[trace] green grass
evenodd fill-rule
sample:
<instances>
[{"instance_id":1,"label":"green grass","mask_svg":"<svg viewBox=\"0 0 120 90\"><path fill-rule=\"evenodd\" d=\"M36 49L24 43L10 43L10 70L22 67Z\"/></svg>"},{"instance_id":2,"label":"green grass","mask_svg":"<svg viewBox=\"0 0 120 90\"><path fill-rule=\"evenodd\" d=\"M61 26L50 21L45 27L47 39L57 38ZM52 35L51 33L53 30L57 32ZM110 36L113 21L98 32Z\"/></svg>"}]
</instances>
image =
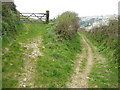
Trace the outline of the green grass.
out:
<instances>
[{"instance_id":1,"label":"green grass","mask_svg":"<svg viewBox=\"0 0 120 90\"><path fill-rule=\"evenodd\" d=\"M48 88L56 88L65 87L65 83L68 79L73 70L72 70L74 59L75 61L76 55L79 51L80 53L80 37L79 35L75 35L77 36L73 38L68 40L62 40L62 39L57 37L53 29L54 28L49 25L48 25L45 30L41 31L42 32L41 35L43 39L43 44L45 48L42 49L42 51L44 54L44 56L40 57L38 57L38 64L37 69L39 73L38 72L38 77L36 79L36 83L39 87Z\"/></svg>"},{"instance_id":2,"label":"green grass","mask_svg":"<svg viewBox=\"0 0 120 90\"><path fill-rule=\"evenodd\" d=\"M95 65L94 63L92 70L92 71L89 76L90 77L92 78L88 80L90 81L87 83L89 83L89 87L91 88L96 86L97 85L96 89L97 87L104 88L117 88L118 86L118 69L116 68L118 68L117 64L112 64L111 62L107 61L105 61L107 62L103 64L99 63L99 60L94 60Z\"/></svg>"},{"instance_id":3,"label":"green grass","mask_svg":"<svg viewBox=\"0 0 120 90\"><path fill-rule=\"evenodd\" d=\"M31 21L34 25L34 22L38 24L42 24L46 22L39 19L31 18L29 17L28 19L26 15L26 17L21 16L20 19L23 21L21 22L27 23L31 23ZM25 21L24 22L24 20L25 20Z\"/></svg>"},{"instance_id":4,"label":"green grass","mask_svg":"<svg viewBox=\"0 0 120 90\"><path fill-rule=\"evenodd\" d=\"M5 41L5 43L3 40L3 57L2 55L3 63L2 61L3 67L3 84L2 82L3 88L12 88L16 87L18 80L19 76L15 73L19 73L23 71L19 68L23 67L24 63L23 57L24 57L23 53L25 49L25 48L20 45L19 43L25 43L29 42L30 39L38 37L42 38L42 45L38 45L42 53L43 51L44 56L39 56L37 59L37 67L36 69L37 71L35 80L38 87L41 87L40 85L44 85L42 87L53 88L58 87L65 87L65 83L68 79L73 70L72 69L74 60L76 59L76 55L79 51L80 52L81 47L80 46L80 36L78 35L75 37L71 39L65 40L60 39L62 38L58 38L54 31L52 26L51 25L43 24L35 24L31 23L33 24L24 24L23 27L17 27L23 30L21 31L23 32L19 32L18 36L9 43L10 42ZM5 47L9 49L9 51L5 51Z\"/></svg>"},{"instance_id":5,"label":"green grass","mask_svg":"<svg viewBox=\"0 0 120 90\"><path fill-rule=\"evenodd\" d=\"M19 34L17 33L22 33L21 32L23 30L20 29L25 29L20 27L24 25L19 25L21 26L17 26L17 29L21 31L20 32L15 33L17 34L15 35L14 36L14 37L10 35L11 36L3 36L2 39L3 39L2 42L2 55L3 53L2 58L2 86L3 88L8 87L8 88L10 87L14 87L15 85L16 82L17 84L17 77L15 77L15 74L21 71L20 68L21 67L23 66L23 61L22 56L23 56L22 52L23 53L22 49L23 49L18 42L19 41L15 39L17 38ZM7 48L8 50L8 51L6 50Z\"/></svg>"},{"instance_id":6,"label":"green grass","mask_svg":"<svg viewBox=\"0 0 120 90\"><path fill-rule=\"evenodd\" d=\"M10 47L9 45L9 51L7 52L3 52L4 55L2 57L2 69L3 81L2 82L3 88L7 87L10 88L8 87L13 87L17 81L17 78L15 77L15 73L18 72L22 71L20 69L20 67L24 66L23 65L23 59L22 58L23 54L22 56L23 51L21 50L22 48L18 43L14 42Z\"/></svg>"},{"instance_id":7,"label":"green grass","mask_svg":"<svg viewBox=\"0 0 120 90\"><path fill-rule=\"evenodd\" d=\"M104 63L101 63L101 60L96 57L95 59L94 57L94 64L91 72L89 76L90 78L88 82L90 88L94 87L98 88L96 87L103 88L118 88L118 64L114 62L114 57L110 57L109 55L111 54L112 50L104 47L100 45L101 44L96 42L96 40L95 42L91 35L87 34L86 35L91 42L92 40L92 44L93 44L98 47L98 51L97 52L100 52L98 53L102 54L103 57L105 57ZM94 53L96 52L95 49L91 46L93 53ZM90 42L89 43L88 41L89 45L91 45ZM104 50L102 50L100 49L104 48Z\"/></svg>"},{"instance_id":8,"label":"green grass","mask_svg":"<svg viewBox=\"0 0 120 90\"><path fill-rule=\"evenodd\" d=\"M33 23L33 25L29 24L25 24L24 26L23 24L21 28L21 26L16 28L21 29L23 29L19 32L18 32L17 36L13 38L11 36L11 39L9 38L10 36L8 37L9 39L9 40L4 38L8 38L6 37L3 37L3 43L2 41L3 47L2 63L2 68L3 80L2 82L3 88L14 88L16 85L18 81L19 75L18 77L16 73L22 72L23 71L19 68L23 67L24 63L23 56L25 55L23 55L25 48L23 47L19 44L20 42L25 43L29 41L29 39L37 37L40 35L39 30L41 30L43 26L44 28L45 26L46 25L41 25L41 28L37 28ZM10 49L8 50L10 51L6 51L6 48ZM12 41L11 42L7 42L10 40Z\"/></svg>"},{"instance_id":9,"label":"green grass","mask_svg":"<svg viewBox=\"0 0 120 90\"><path fill-rule=\"evenodd\" d=\"M88 48L86 45L82 44L81 47L82 48L84 48L80 54L83 53L82 57L83 55L83 57L80 64L80 72L83 72L87 63L88 59L87 61L88 51L87 47ZM81 35L81 34L80 33L80 35Z\"/></svg>"},{"instance_id":10,"label":"green grass","mask_svg":"<svg viewBox=\"0 0 120 90\"><path fill-rule=\"evenodd\" d=\"M78 71L83 72L87 63L87 58L83 58L83 59L80 64L80 70Z\"/></svg>"}]
</instances>

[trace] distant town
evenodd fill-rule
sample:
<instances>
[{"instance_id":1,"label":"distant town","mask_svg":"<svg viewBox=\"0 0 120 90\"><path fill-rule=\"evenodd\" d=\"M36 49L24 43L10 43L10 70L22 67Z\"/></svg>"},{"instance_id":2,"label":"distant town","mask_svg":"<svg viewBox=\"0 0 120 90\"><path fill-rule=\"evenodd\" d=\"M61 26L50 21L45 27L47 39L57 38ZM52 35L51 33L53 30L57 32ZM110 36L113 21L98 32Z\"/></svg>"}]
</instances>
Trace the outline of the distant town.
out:
<instances>
[{"instance_id":1,"label":"distant town","mask_svg":"<svg viewBox=\"0 0 120 90\"><path fill-rule=\"evenodd\" d=\"M81 18L80 22L81 28L86 28L84 29L89 30L93 28L94 27L98 27L102 25L109 25L109 20L111 20L116 19L114 20L118 19L118 15L115 14L113 15L99 16L93 16L81 17L80 20Z\"/></svg>"}]
</instances>

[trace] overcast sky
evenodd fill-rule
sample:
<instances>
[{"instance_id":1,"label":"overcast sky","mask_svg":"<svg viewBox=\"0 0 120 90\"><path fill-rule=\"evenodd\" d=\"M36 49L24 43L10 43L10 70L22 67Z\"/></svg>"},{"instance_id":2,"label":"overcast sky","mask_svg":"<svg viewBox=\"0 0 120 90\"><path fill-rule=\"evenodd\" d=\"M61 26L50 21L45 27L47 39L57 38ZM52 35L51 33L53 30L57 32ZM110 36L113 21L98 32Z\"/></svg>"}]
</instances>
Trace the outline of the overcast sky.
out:
<instances>
[{"instance_id":1,"label":"overcast sky","mask_svg":"<svg viewBox=\"0 0 120 90\"><path fill-rule=\"evenodd\" d=\"M17 7L17 11L18 10L21 12L34 12L41 13L47 11L45 10L49 10L50 12L50 18L53 18L62 13L66 11L73 11L77 13L78 13L79 16L88 16L103 15L118 14L118 1L120 0L14 0L15 3Z\"/></svg>"}]
</instances>

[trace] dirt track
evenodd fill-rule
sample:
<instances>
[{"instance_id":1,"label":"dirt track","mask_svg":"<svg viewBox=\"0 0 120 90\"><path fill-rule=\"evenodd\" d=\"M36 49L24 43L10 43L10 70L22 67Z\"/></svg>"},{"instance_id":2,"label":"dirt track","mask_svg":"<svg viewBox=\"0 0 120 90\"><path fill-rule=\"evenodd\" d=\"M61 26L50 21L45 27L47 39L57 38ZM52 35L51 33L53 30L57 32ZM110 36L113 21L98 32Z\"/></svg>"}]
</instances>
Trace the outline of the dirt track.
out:
<instances>
[{"instance_id":1,"label":"dirt track","mask_svg":"<svg viewBox=\"0 0 120 90\"><path fill-rule=\"evenodd\" d=\"M18 73L20 77L19 76L19 81L17 87L18 88L19 87L20 88L24 87L24 88L28 87L33 88L37 87L36 88L38 87L36 86L34 80L36 75L36 71L37 57L39 56L43 56L43 55L40 51L38 47L39 44L41 44L41 40L38 38L32 40L30 40L29 43L21 43L22 46L26 48L26 50L24 52L24 67L20 69L24 70L23 71L22 73Z\"/></svg>"},{"instance_id":2,"label":"dirt track","mask_svg":"<svg viewBox=\"0 0 120 90\"><path fill-rule=\"evenodd\" d=\"M92 66L93 62L94 63L93 61L94 57L93 59L93 54L92 49L89 44L87 38L86 39L83 35L82 37L82 41L81 39L82 43L82 47L83 45L82 49L82 53L78 54L77 57L78 58L75 63L74 72L74 73L71 77L69 82L67 82L66 86L70 88L87 88L88 87L87 80L89 79L88 74L90 73ZM85 62L85 66L81 72L81 68L79 67L81 67L81 63L85 61L82 60L84 60L87 59L86 64Z\"/></svg>"}]
</instances>

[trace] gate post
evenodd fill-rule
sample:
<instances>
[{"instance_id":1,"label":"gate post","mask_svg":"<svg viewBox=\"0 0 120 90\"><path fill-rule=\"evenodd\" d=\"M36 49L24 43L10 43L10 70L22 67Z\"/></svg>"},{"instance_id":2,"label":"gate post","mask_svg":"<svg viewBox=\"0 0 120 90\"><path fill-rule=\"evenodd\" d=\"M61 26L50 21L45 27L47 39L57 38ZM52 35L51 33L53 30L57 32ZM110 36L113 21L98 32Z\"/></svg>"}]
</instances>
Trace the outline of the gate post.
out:
<instances>
[{"instance_id":1,"label":"gate post","mask_svg":"<svg viewBox=\"0 0 120 90\"><path fill-rule=\"evenodd\" d=\"M46 13L46 24L50 23L49 22L49 10L47 10Z\"/></svg>"}]
</instances>

